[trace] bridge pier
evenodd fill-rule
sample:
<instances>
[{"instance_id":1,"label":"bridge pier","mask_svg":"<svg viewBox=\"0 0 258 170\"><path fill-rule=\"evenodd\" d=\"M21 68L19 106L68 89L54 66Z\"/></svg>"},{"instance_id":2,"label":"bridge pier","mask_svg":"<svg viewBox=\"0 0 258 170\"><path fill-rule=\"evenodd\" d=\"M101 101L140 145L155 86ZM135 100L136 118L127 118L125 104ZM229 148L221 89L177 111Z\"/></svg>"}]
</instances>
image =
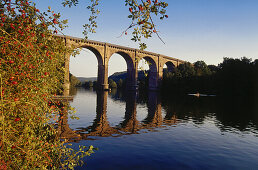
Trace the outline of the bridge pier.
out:
<instances>
[{"instance_id":1,"label":"bridge pier","mask_svg":"<svg viewBox=\"0 0 258 170\"><path fill-rule=\"evenodd\" d=\"M108 66L106 65L98 65L98 71L97 86L98 90L107 90L109 89L108 78Z\"/></svg>"},{"instance_id":2,"label":"bridge pier","mask_svg":"<svg viewBox=\"0 0 258 170\"><path fill-rule=\"evenodd\" d=\"M153 91L157 91L159 89L158 82L158 73L155 71L151 71L150 69L149 74L149 90Z\"/></svg>"},{"instance_id":3,"label":"bridge pier","mask_svg":"<svg viewBox=\"0 0 258 170\"><path fill-rule=\"evenodd\" d=\"M66 53L65 55L65 59L64 68L65 66L64 77L63 92L63 96L69 96L70 86L70 82L69 78L70 80L69 73L69 69L70 57L70 53Z\"/></svg>"},{"instance_id":4,"label":"bridge pier","mask_svg":"<svg viewBox=\"0 0 258 170\"><path fill-rule=\"evenodd\" d=\"M127 76L126 89L130 91L134 91L138 89L138 88L137 82L138 72L137 68L130 68L128 69L127 70Z\"/></svg>"}]
</instances>

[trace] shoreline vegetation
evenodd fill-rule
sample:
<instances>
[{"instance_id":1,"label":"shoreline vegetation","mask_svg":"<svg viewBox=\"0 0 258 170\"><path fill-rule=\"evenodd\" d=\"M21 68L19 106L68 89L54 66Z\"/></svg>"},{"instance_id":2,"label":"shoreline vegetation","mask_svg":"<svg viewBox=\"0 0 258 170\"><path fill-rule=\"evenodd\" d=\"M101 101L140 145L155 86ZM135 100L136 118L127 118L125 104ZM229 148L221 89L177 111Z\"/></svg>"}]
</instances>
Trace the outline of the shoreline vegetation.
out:
<instances>
[{"instance_id":1,"label":"shoreline vegetation","mask_svg":"<svg viewBox=\"0 0 258 170\"><path fill-rule=\"evenodd\" d=\"M192 94L201 94L221 96L225 97L242 99L253 98L258 95L258 61L257 59L253 61L245 57L240 59L224 58L224 61L216 66L214 65L208 65L203 61L198 61L192 64L188 63L182 64L172 70L174 71L168 72L166 68L163 71L163 78L161 84L160 91L162 95L167 96L174 96ZM127 72L117 72L110 76L109 77L109 85L110 89L125 89L126 84L126 80ZM96 81L86 81L82 82L78 80L75 76L71 75L71 86L79 86L87 88L96 88ZM139 71L139 75L138 84L140 91L147 91L148 87L148 75L145 77L143 71Z\"/></svg>"},{"instance_id":2,"label":"shoreline vegetation","mask_svg":"<svg viewBox=\"0 0 258 170\"><path fill-rule=\"evenodd\" d=\"M56 13L50 9L42 14L33 3L26 0L21 0L11 1L3 0L0 3L0 47L1 54L0 61L0 169L72 169L76 166L81 165L81 161L83 157L88 156L94 152L94 148L82 146L75 150L68 145L65 140L60 140L58 128L63 113L72 111L68 104L53 100L51 96L61 94L63 92L65 53L72 53L72 49L66 46L62 40L53 38L53 34L57 33L57 30L61 30L66 26L66 21L60 21L60 14Z\"/></svg>"}]
</instances>

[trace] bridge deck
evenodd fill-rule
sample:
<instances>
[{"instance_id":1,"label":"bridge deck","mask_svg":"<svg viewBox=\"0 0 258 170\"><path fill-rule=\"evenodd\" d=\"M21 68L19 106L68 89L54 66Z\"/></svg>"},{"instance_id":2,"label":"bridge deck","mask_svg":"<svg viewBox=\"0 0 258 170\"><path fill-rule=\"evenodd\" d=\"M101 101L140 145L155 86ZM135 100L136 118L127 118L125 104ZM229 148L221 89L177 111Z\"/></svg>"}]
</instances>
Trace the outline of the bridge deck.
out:
<instances>
[{"instance_id":1,"label":"bridge deck","mask_svg":"<svg viewBox=\"0 0 258 170\"><path fill-rule=\"evenodd\" d=\"M54 35L54 36L66 39L66 38L71 39L75 41L86 42L87 44L87 42L100 44L105 45L105 44L112 47L120 48L129 50L134 51L136 51L140 53L143 53L156 56L162 56L164 58L177 61L182 62L184 63L185 61L175 58L169 56L163 55L157 53L146 51L144 51L137 49L132 48L119 45L107 43L106 42L102 42L93 40L88 40L88 39L86 40L82 38L75 37L63 35Z\"/></svg>"}]
</instances>

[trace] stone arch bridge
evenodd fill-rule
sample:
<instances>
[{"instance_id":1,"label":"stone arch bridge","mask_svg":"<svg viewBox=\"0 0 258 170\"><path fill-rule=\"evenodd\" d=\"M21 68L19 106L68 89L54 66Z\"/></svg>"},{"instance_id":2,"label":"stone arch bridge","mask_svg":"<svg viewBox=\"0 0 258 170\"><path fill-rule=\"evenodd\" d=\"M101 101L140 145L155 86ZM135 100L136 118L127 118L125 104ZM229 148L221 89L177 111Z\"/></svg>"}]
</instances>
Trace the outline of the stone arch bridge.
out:
<instances>
[{"instance_id":1,"label":"stone arch bridge","mask_svg":"<svg viewBox=\"0 0 258 170\"><path fill-rule=\"evenodd\" d=\"M98 88L102 90L108 90L108 63L111 56L116 53L120 55L125 59L127 66L127 87L129 90L133 90L137 89L138 68L138 64L141 59L145 59L149 64L149 90L156 90L159 88L160 82L163 76L163 68L166 63L169 72L180 64L184 63L185 61L163 55L146 51L143 51L136 49L102 42L90 40L85 40L81 38L71 37L72 36L55 35L56 38L62 38L65 42L66 46L76 48L85 48L93 52L97 58L98 64L98 76L97 80ZM70 86L69 79L69 66L70 58L71 54L66 54L65 67L64 90L64 95L69 95L69 87Z\"/></svg>"}]
</instances>

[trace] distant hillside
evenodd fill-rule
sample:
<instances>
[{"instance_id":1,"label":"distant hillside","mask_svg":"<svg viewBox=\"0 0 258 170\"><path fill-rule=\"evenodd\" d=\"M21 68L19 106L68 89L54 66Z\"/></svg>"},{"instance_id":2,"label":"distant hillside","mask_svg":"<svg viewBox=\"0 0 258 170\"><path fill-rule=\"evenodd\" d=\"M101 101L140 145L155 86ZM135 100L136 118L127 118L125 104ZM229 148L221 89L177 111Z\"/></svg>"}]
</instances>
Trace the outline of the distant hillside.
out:
<instances>
[{"instance_id":1,"label":"distant hillside","mask_svg":"<svg viewBox=\"0 0 258 170\"><path fill-rule=\"evenodd\" d=\"M126 79L127 75L127 72L125 71L121 72L117 72L113 74L110 77L109 75L109 79L111 79L115 81L116 82L118 82L121 78L122 80ZM97 77L75 77L82 83L84 83L86 81L97 81ZM144 77L144 73L143 71L139 71L138 74L138 80L140 80L144 78L145 76Z\"/></svg>"},{"instance_id":2,"label":"distant hillside","mask_svg":"<svg viewBox=\"0 0 258 170\"><path fill-rule=\"evenodd\" d=\"M113 74L110 76L109 75L109 79L111 79L115 81L116 82L118 82L121 78L122 80L126 79L127 75L127 71L122 71L124 72L117 72ZM145 78L144 72L142 71L138 71L138 80L143 80L141 79Z\"/></svg>"},{"instance_id":3,"label":"distant hillside","mask_svg":"<svg viewBox=\"0 0 258 170\"><path fill-rule=\"evenodd\" d=\"M97 81L97 77L87 77L89 78L81 77L77 77L78 80L83 83L86 81Z\"/></svg>"}]
</instances>

